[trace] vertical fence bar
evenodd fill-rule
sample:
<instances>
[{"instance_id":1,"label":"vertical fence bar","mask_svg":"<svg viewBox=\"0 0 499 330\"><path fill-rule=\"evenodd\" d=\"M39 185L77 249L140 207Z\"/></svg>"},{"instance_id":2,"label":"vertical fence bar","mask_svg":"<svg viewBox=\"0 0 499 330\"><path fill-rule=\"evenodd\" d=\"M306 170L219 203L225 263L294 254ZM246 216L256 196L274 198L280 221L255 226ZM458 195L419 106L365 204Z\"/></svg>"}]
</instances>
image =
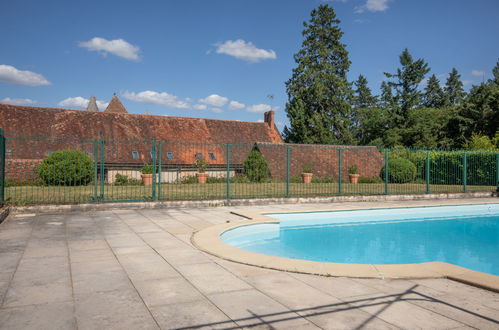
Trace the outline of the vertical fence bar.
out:
<instances>
[{"instance_id":1,"label":"vertical fence bar","mask_svg":"<svg viewBox=\"0 0 499 330\"><path fill-rule=\"evenodd\" d=\"M496 153L496 191L499 192L499 153Z\"/></svg>"},{"instance_id":2,"label":"vertical fence bar","mask_svg":"<svg viewBox=\"0 0 499 330\"><path fill-rule=\"evenodd\" d=\"M99 183L98 176L99 156L99 141L95 140L93 142L94 151L93 149L94 157L94 184L93 199L95 202L98 201L98 181Z\"/></svg>"},{"instance_id":3,"label":"vertical fence bar","mask_svg":"<svg viewBox=\"0 0 499 330\"><path fill-rule=\"evenodd\" d=\"M101 135L100 140L100 201L104 201L104 184L105 178L104 167L105 147L105 140L103 140Z\"/></svg>"},{"instance_id":4,"label":"vertical fence bar","mask_svg":"<svg viewBox=\"0 0 499 330\"><path fill-rule=\"evenodd\" d=\"M430 153L428 150L426 153L426 163L425 170L426 188L426 194L428 194L431 192L430 189Z\"/></svg>"},{"instance_id":5,"label":"vertical fence bar","mask_svg":"<svg viewBox=\"0 0 499 330\"><path fill-rule=\"evenodd\" d=\"M3 130L1 128L0 131L0 206L2 206L5 200L5 165L6 149L6 145L5 147L6 142Z\"/></svg>"},{"instance_id":6,"label":"vertical fence bar","mask_svg":"<svg viewBox=\"0 0 499 330\"><path fill-rule=\"evenodd\" d=\"M389 187L388 183L389 177L389 151L387 150L385 150L385 169L384 173L385 191L385 195L388 195L389 193Z\"/></svg>"},{"instance_id":7,"label":"vertical fence bar","mask_svg":"<svg viewBox=\"0 0 499 330\"><path fill-rule=\"evenodd\" d=\"M152 188L151 194L151 198L152 200L156 200L156 140L154 137L152 144L152 155L151 153L152 159L152 179L151 190Z\"/></svg>"},{"instance_id":8,"label":"vertical fence bar","mask_svg":"<svg viewBox=\"0 0 499 330\"><path fill-rule=\"evenodd\" d=\"M291 161L291 148L288 144L288 146L286 146L286 190L285 195L286 197L290 197L290 175L291 171L290 167Z\"/></svg>"},{"instance_id":9,"label":"vertical fence bar","mask_svg":"<svg viewBox=\"0 0 499 330\"><path fill-rule=\"evenodd\" d=\"M230 180L230 164L231 148L231 144L227 144L225 150L226 156L225 154L226 162L226 199L229 200L231 199Z\"/></svg>"},{"instance_id":10,"label":"vertical fence bar","mask_svg":"<svg viewBox=\"0 0 499 330\"><path fill-rule=\"evenodd\" d=\"M157 151L158 155L158 180L157 199L160 200L161 200L162 196L161 197L162 179L162 147L163 143L160 142L158 145L159 146L159 150Z\"/></svg>"},{"instance_id":11,"label":"vertical fence bar","mask_svg":"<svg viewBox=\"0 0 499 330\"><path fill-rule=\"evenodd\" d=\"M467 193L467 152L464 152L463 155L463 171L462 175L463 187L463 192Z\"/></svg>"},{"instance_id":12,"label":"vertical fence bar","mask_svg":"<svg viewBox=\"0 0 499 330\"><path fill-rule=\"evenodd\" d=\"M343 163L343 149L339 148L341 149L338 149L338 195L340 195L340 197L343 193L342 189L343 173L342 167Z\"/></svg>"}]
</instances>

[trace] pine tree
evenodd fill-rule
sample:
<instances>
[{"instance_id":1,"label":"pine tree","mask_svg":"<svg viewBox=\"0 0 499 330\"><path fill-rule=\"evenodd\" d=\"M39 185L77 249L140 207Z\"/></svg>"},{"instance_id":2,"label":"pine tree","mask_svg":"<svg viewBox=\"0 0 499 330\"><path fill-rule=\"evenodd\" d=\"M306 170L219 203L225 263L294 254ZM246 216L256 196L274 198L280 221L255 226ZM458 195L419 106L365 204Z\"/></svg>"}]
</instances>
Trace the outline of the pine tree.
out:
<instances>
[{"instance_id":1,"label":"pine tree","mask_svg":"<svg viewBox=\"0 0 499 330\"><path fill-rule=\"evenodd\" d=\"M389 81L388 83L390 87L394 88L396 93L395 97L400 108L400 113L406 118L409 110L420 105L422 94L418 89L419 85L429 71L428 64L423 59L413 60L412 56L406 48L399 57L402 68L397 69L397 73L393 74L389 73L385 73L386 77L395 79L393 81Z\"/></svg>"},{"instance_id":2,"label":"pine tree","mask_svg":"<svg viewBox=\"0 0 499 330\"><path fill-rule=\"evenodd\" d=\"M327 5L321 5L312 11L310 21L304 23L302 48L294 56L297 67L293 69L292 77L286 82L288 101L286 105L286 111L291 125L284 130L285 139L289 142L302 143L351 144L355 142L352 130L352 110L353 92L350 84L347 79L347 74L350 64L345 46L341 41L343 33L339 27L340 20L337 19L333 9Z\"/></svg>"},{"instance_id":3,"label":"pine tree","mask_svg":"<svg viewBox=\"0 0 499 330\"><path fill-rule=\"evenodd\" d=\"M439 109L445 106L447 102L446 101L446 96L444 92L440 86L440 82L437 77L433 74L429 79L423 97L423 105L429 108Z\"/></svg>"},{"instance_id":4,"label":"pine tree","mask_svg":"<svg viewBox=\"0 0 499 330\"><path fill-rule=\"evenodd\" d=\"M499 85L499 61L497 61L495 67L494 67L492 72L494 77L491 81L491 83L494 83L495 85Z\"/></svg>"},{"instance_id":5,"label":"pine tree","mask_svg":"<svg viewBox=\"0 0 499 330\"><path fill-rule=\"evenodd\" d=\"M376 105L377 101L376 97L373 96L371 91L369 87L367 86L368 82L366 78L362 75L360 75L355 83L356 88L355 91L355 100L354 102L355 108L368 108L372 107Z\"/></svg>"},{"instance_id":6,"label":"pine tree","mask_svg":"<svg viewBox=\"0 0 499 330\"><path fill-rule=\"evenodd\" d=\"M444 89L448 103L448 105L457 105L461 103L465 95L463 88L463 84L460 80L460 76L455 68L453 68L448 77Z\"/></svg>"}]
</instances>

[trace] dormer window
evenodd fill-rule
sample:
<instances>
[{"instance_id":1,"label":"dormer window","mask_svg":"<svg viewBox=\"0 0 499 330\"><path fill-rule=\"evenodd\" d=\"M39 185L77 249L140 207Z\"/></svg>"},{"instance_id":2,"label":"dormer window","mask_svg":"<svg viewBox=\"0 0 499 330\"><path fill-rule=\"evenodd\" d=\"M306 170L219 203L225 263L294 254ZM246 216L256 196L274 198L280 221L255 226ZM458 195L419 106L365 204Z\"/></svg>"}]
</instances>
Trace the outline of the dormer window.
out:
<instances>
[{"instance_id":1,"label":"dormer window","mask_svg":"<svg viewBox=\"0 0 499 330\"><path fill-rule=\"evenodd\" d=\"M195 158L198 159L204 159L204 157L202 153L201 152L197 152L199 153L196 153Z\"/></svg>"},{"instance_id":2,"label":"dormer window","mask_svg":"<svg viewBox=\"0 0 499 330\"><path fill-rule=\"evenodd\" d=\"M139 155L138 151L132 151L132 158L135 159L139 159Z\"/></svg>"},{"instance_id":3,"label":"dormer window","mask_svg":"<svg viewBox=\"0 0 499 330\"><path fill-rule=\"evenodd\" d=\"M167 159L169 160L173 160L174 158L174 153L172 152L167 152Z\"/></svg>"},{"instance_id":4,"label":"dormer window","mask_svg":"<svg viewBox=\"0 0 499 330\"><path fill-rule=\"evenodd\" d=\"M210 160L216 160L216 158L214 154L215 153L210 152L209 155Z\"/></svg>"}]
</instances>

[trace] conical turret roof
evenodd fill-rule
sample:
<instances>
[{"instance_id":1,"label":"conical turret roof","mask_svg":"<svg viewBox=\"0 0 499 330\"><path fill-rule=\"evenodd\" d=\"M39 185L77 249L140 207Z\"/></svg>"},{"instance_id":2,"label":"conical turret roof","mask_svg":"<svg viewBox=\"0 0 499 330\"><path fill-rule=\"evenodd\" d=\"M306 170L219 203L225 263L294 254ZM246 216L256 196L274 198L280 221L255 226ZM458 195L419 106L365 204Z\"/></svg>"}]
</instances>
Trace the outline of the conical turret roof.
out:
<instances>
[{"instance_id":1,"label":"conical turret roof","mask_svg":"<svg viewBox=\"0 0 499 330\"><path fill-rule=\"evenodd\" d=\"M128 113L126 109L119 99L117 95L113 95L113 97L109 104L104 112L123 113Z\"/></svg>"},{"instance_id":2,"label":"conical turret roof","mask_svg":"<svg viewBox=\"0 0 499 330\"><path fill-rule=\"evenodd\" d=\"M96 101L96 97L92 95L87 106L87 110L90 111L99 111Z\"/></svg>"}]
</instances>

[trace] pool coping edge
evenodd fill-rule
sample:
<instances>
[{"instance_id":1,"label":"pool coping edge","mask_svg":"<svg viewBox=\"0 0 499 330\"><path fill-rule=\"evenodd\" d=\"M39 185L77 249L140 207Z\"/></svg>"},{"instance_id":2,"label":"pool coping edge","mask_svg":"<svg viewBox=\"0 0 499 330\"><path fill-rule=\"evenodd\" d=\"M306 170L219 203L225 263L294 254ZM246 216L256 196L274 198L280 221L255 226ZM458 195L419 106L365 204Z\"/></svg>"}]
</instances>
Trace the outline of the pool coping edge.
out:
<instances>
[{"instance_id":1,"label":"pool coping edge","mask_svg":"<svg viewBox=\"0 0 499 330\"><path fill-rule=\"evenodd\" d=\"M499 276L476 271L452 264L437 261L413 264L400 264L386 265L364 264L333 263L294 259L267 255L240 249L224 243L220 237L222 233L238 227L257 224L279 223L279 220L263 215L274 213L298 213L320 211L328 211L323 209L317 210L277 210L242 210L230 212L248 219L240 222L231 222L208 227L193 233L191 241L194 246L202 251L223 259L243 264L282 271L336 277L368 278L385 279L413 279L436 278L446 278L499 293ZM373 207L350 206L343 208L337 208L329 211L338 211L368 209L387 208L387 206ZM444 206L470 204L489 204L478 201L474 202L450 204L406 206L409 207Z\"/></svg>"}]
</instances>

